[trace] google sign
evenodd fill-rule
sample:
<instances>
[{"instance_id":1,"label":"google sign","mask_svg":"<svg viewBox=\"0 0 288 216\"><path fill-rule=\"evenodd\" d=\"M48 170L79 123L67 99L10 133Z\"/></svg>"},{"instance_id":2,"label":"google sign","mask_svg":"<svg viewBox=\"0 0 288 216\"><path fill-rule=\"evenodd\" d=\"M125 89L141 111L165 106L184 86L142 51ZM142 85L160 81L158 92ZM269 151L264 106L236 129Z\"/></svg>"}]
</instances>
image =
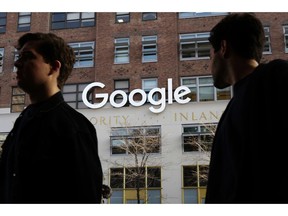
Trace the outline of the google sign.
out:
<instances>
[{"instance_id":1,"label":"google sign","mask_svg":"<svg viewBox=\"0 0 288 216\"><path fill-rule=\"evenodd\" d=\"M148 102L155 106L149 106L149 110L154 113L160 113L165 109L166 105L166 88L154 88L149 91L148 95L144 90L140 89L135 89L131 91L129 95L125 92L121 90L117 90L113 91L110 95L110 97L108 93L101 93L95 94L95 98L102 99L101 103L90 103L87 99L87 95L89 91L93 88L98 87L103 88L106 86L100 82L94 82L86 86L82 94L82 100L86 106L93 109L97 109L102 107L108 102L108 98L110 103L113 107L118 108L122 107L129 102L133 106L138 107L144 105L146 102L148 96ZM173 97L178 104L184 104L188 103L191 99L187 97L187 98L183 99L183 95L184 96L192 91L186 86L180 86L176 88L173 95L172 81L171 77L168 80L168 93L167 97L168 101L168 104L173 104ZM116 103L115 100L116 95L122 95L122 100L120 103ZM133 97L137 94L140 94L142 99L135 101ZM160 99L156 100L152 97L156 93L161 95Z\"/></svg>"}]
</instances>

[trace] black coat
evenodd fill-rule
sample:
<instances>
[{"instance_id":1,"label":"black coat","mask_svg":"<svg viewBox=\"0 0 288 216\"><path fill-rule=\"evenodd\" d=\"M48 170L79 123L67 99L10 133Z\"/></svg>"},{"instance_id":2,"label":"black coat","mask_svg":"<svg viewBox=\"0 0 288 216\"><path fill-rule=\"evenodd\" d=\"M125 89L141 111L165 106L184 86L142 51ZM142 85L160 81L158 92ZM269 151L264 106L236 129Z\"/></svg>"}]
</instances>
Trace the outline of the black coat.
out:
<instances>
[{"instance_id":1,"label":"black coat","mask_svg":"<svg viewBox=\"0 0 288 216\"><path fill-rule=\"evenodd\" d=\"M64 102L61 92L59 92L43 103L29 106L21 113L3 145L3 152L0 167L0 201L4 203L101 203L102 178L102 168L98 153L98 147L96 131L93 125L81 114Z\"/></svg>"},{"instance_id":2,"label":"black coat","mask_svg":"<svg viewBox=\"0 0 288 216\"><path fill-rule=\"evenodd\" d=\"M287 158L288 147L288 65L287 61L279 60L274 60L269 63L258 66L254 72L237 83L234 87L234 96L228 105L219 122L212 147L210 166L206 198L206 203L288 203L288 156Z\"/></svg>"}]
</instances>

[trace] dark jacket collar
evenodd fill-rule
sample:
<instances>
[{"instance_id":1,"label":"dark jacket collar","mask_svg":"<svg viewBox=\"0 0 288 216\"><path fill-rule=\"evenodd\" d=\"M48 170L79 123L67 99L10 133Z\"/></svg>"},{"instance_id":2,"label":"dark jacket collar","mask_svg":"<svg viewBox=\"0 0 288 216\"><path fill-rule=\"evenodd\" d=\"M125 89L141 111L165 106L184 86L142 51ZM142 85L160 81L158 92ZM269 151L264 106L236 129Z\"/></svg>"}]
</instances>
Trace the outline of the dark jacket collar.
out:
<instances>
[{"instance_id":1,"label":"dark jacket collar","mask_svg":"<svg viewBox=\"0 0 288 216\"><path fill-rule=\"evenodd\" d=\"M65 101L64 100L64 99L61 91L59 91L48 99L48 100L34 104L29 105L23 112L23 115L26 110L34 110L37 114L48 112L51 110L52 110Z\"/></svg>"}]
</instances>

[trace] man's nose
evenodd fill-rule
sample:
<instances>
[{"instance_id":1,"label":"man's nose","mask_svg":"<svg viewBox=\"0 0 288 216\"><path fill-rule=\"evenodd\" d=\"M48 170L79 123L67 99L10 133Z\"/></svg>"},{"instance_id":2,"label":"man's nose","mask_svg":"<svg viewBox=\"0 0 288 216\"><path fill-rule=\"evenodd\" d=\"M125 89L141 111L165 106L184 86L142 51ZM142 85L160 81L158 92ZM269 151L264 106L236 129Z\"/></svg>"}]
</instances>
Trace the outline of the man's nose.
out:
<instances>
[{"instance_id":1,"label":"man's nose","mask_svg":"<svg viewBox=\"0 0 288 216\"><path fill-rule=\"evenodd\" d=\"M21 63L19 59L14 62L14 66L17 68L21 66Z\"/></svg>"}]
</instances>

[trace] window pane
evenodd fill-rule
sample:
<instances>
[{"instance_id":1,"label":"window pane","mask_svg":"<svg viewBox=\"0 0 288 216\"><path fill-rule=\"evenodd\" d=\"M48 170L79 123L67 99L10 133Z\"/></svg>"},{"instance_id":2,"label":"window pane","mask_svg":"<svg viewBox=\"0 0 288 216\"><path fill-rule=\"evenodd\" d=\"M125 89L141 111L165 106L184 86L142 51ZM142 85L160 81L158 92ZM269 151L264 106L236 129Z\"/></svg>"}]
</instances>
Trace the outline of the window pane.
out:
<instances>
[{"instance_id":1,"label":"window pane","mask_svg":"<svg viewBox=\"0 0 288 216\"><path fill-rule=\"evenodd\" d=\"M195 166L184 166L183 169L184 186L185 187L189 186L193 186L197 187L197 167Z\"/></svg>"},{"instance_id":2,"label":"window pane","mask_svg":"<svg viewBox=\"0 0 288 216\"><path fill-rule=\"evenodd\" d=\"M127 80L118 80L116 81L115 82L115 89L128 89L129 87L129 81Z\"/></svg>"},{"instance_id":3,"label":"window pane","mask_svg":"<svg viewBox=\"0 0 288 216\"><path fill-rule=\"evenodd\" d=\"M157 17L157 13L155 12L150 12L148 13L142 13L142 20L155 20Z\"/></svg>"},{"instance_id":4,"label":"window pane","mask_svg":"<svg viewBox=\"0 0 288 216\"><path fill-rule=\"evenodd\" d=\"M142 167L140 167L138 172L135 168L126 168L125 177L125 187L128 188L136 188L136 184L138 184L140 188L144 188L145 186L145 169Z\"/></svg>"},{"instance_id":5,"label":"window pane","mask_svg":"<svg viewBox=\"0 0 288 216\"><path fill-rule=\"evenodd\" d=\"M61 90L65 93L66 92L76 92L76 87L78 86L74 85L64 85L63 90Z\"/></svg>"},{"instance_id":6,"label":"window pane","mask_svg":"<svg viewBox=\"0 0 288 216\"><path fill-rule=\"evenodd\" d=\"M80 19L80 13L67 13L67 20L71 20Z\"/></svg>"},{"instance_id":7,"label":"window pane","mask_svg":"<svg viewBox=\"0 0 288 216\"><path fill-rule=\"evenodd\" d=\"M82 15L82 19L86 19L93 18L95 17L95 13L93 12L83 12Z\"/></svg>"},{"instance_id":8,"label":"window pane","mask_svg":"<svg viewBox=\"0 0 288 216\"><path fill-rule=\"evenodd\" d=\"M200 87L199 90L199 97L200 101L209 101L214 100L214 87L210 86L212 87Z\"/></svg>"},{"instance_id":9,"label":"window pane","mask_svg":"<svg viewBox=\"0 0 288 216\"><path fill-rule=\"evenodd\" d=\"M126 152L127 147L125 146L127 146L125 141L120 139L114 140L116 139L112 139L111 141L112 149L112 154L125 154Z\"/></svg>"},{"instance_id":10,"label":"window pane","mask_svg":"<svg viewBox=\"0 0 288 216\"><path fill-rule=\"evenodd\" d=\"M143 59L144 62L156 61L157 59L157 54L155 53L152 53L148 54L144 54Z\"/></svg>"},{"instance_id":11,"label":"window pane","mask_svg":"<svg viewBox=\"0 0 288 216\"><path fill-rule=\"evenodd\" d=\"M200 42L196 45L198 45L198 57L210 57L210 47L211 49L209 42L208 44L208 40L207 42Z\"/></svg>"},{"instance_id":12,"label":"window pane","mask_svg":"<svg viewBox=\"0 0 288 216\"><path fill-rule=\"evenodd\" d=\"M161 204L161 190L148 190L147 192L148 204Z\"/></svg>"},{"instance_id":13,"label":"window pane","mask_svg":"<svg viewBox=\"0 0 288 216\"><path fill-rule=\"evenodd\" d=\"M123 204L123 191L121 190L113 190L112 196L110 198L110 203L113 204Z\"/></svg>"},{"instance_id":14,"label":"window pane","mask_svg":"<svg viewBox=\"0 0 288 216\"><path fill-rule=\"evenodd\" d=\"M197 189L184 189L184 203L188 203L197 204L198 202L198 194Z\"/></svg>"},{"instance_id":15,"label":"window pane","mask_svg":"<svg viewBox=\"0 0 288 216\"><path fill-rule=\"evenodd\" d=\"M116 55L115 59L115 63L125 63L129 62L129 58L128 55L122 55L118 54L120 55Z\"/></svg>"},{"instance_id":16,"label":"window pane","mask_svg":"<svg viewBox=\"0 0 288 216\"><path fill-rule=\"evenodd\" d=\"M182 56L182 58L191 58L196 57L195 47L195 43L191 43L189 44L182 44L181 46L182 52L181 50Z\"/></svg>"},{"instance_id":17,"label":"window pane","mask_svg":"<svg viewBox=\"0 0 288 216\"><path fill-rule=\"evenodd\" d=\"M71 93L67 94L68 93L64 94L63 95L64 99L66 102L69 101L76 101L76 97L75 93Z\"/></svg>"},{"instance_id":18,"label":"window pane","mask_svg":"<svg viewBox=\"0 0 288 216\"><path fill-rule=\"evenodd\" d=\"M157 187L161 187L161 169L159 168L147 168L147 186L148 188Z\"/></svg>"},{"instance_id":19,"label":"window pane","mask_svg":"<svg viewBox=\"0 0 288 216\"><path fill-rule=\"evenodd\" d=\"M231 88L229 87L222 89L217 89L217 100L227 100L231 99Z\"/></svg>"},{"instance_id":20,"label":"window pane","mask_svg":"<svg viewBox=\"0 0 288 216\"><path fill-rule=\"evenodd\" d=\"M53 13L52 16L52 22L65 21L66 15L65 13Z\"/></svg>"},{"instance_id":21,"label":"window pane","mask_svg":"<svg viewBox=\"0 0 288 216\"><path fill-rule=\"evenodd\" d=\"M185 136L183 137L184 141L183 139L184 145L184 152L200 151L199 150L199 142L198 135L196 136Z\"/></svg>"},{"instance_id":22,"label":"window pane","mask_svg":"<svg viewBox=\"0 0 288 216\"><path fill-rule=\"evenodd\" d=\"M203 165L199 166L199 176L200 186L207 186L208 174L209 170L209 166L208 166Z\"/></svg>"},{"instance_id":23,"label":"window pane","mask_svg":"<svg viewBox=\"0 0 288 216\"><path fill-rule=\"evenodd\" d=\"M30 16L26 16L24 17L20 17L19 20L19 24L26 23L30 23Z\"/></svg>"},{"instance_id":24,"label":"window pane","mask_svg":"<svg viewBox=\"0 0 288 216\"><path fill-rule=\"evenodd\" d=\"M211 77L207 77L203 78L199 78L199 83L200 85L204 84L208 84L212 85L213 81L213 78Z\"/></svg>"},{"instance_id":25,"label":"window pane","mask_svg":"<svg viewBox=\"0 0 288 216\"><path fill-rule=\"evenodd\" d=\"M70 20L72 21L67 21L67 26L65 27L70 28L76 28L80 27L80 21L78 20Z\"/></svg>"},{"instance_id":26,"label":"window pane","mask_svg":"<svg viewBox=\"0 0 288 216\"><path fill-rule=\"evenodd\" d=\"M130 17L129 13L125 12L119 12L121 13L116 13L116 22L119 23L125 23L130 21Z\"/></svg>"},{"instance_id":27,"label":"window pane","mask_svg":"<svg viewBox=\"0 0 288 216\"><path fill-rule=\"evenodd\" d=\"M157 80L151 80L153 79L149 80L143 80L143 89L144 89L147 90L145 89L149 90L153 88L157 87Z\"/></svg>"},{"instance_id":28,"label":"window pane","mask_svg":"<svg viewBox=\"0 0 288 216\"><path fill-rule=\"evenodd\" d=\"M65 22L59 22L55 23L52 23L52 29L61 29L65 27Z\"/></svg>"},{"instance_id":29,"label":"window pane","mask_svg":"<svg viewBox=\"0 0 288 216\"><path fill-rule=\"evenodd\" d=\"M123 168L111 168L110 181L110 187L113 188L123 188ZM114 195L114 192L113 193Z\"/></svg>"}]
</instances>

